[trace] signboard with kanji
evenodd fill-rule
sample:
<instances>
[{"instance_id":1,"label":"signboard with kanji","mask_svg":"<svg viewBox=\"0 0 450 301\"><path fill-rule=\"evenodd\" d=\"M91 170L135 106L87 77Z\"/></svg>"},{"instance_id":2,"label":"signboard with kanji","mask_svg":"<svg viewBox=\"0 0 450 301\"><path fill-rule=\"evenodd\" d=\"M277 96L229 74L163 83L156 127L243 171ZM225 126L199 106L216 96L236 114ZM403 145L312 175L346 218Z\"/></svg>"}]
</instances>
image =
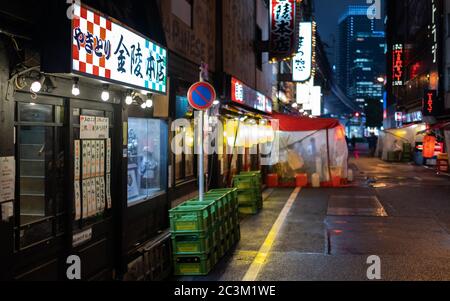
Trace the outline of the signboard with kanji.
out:
<instances>
[{"instance_id":1,"label":"signboard with kanji","mask_svg":"<svg viewBox=\"0 0 450 301\"><path fill-rule=\"evenodd\" d=\"M72 20L72 72L81 75L97 78L104 81L113 82L127 86L149 91L165 94L167 87L167 50L157 44L110 19L79 4L74 4L74 16Z\"/></svg>"},{"instance_id":2,"label":"signboard with kanji","mask_svg":"<svg viewBox=\"0 0 450 301\"><path fill-rule=\"evenodd\" d=\"M233 77L232 76L231 83L231 100L234 102L253 109L263 112L271 114L273 109L272 100L261 93L249 87L244 84L239 80Z\"/></svg>"},{"instance_id":3,"label":"signboard with kanji","mask_svg":"<svg viewBox=\"0 0 450 301\"><path fill-rule=\"evenodd\" d=\"M298 50L292 61L293 66L292 74L294 82L305 82L311 78L312 70L312 22L301 22L299 26L299 45Z\"/></svg>"},{"instance_id":4,"label":"signboard with kanji","mask_svg":"<svg viewBox=\"0 0 450 301\"><path fill-rule=\"evenodd\" d=\"M403 84L403 70L404 66L403 45L401 44L395 44L393 47L392 58L393 56L393 60L392 81L392 85L395 86L402 86Z\"/></svg>"},{"instance_id":5,"label":"signboard with kanji","mask_svg":"<svg viewBox=\"0 0 450 301\"><path fill-rule=\"evenodd\" d=\"M442 113L443 105L439 100L437 96L437 91L435 90L426 90L424 94L423 104L422 111L423 116L437 116L441 114Z\"/></svg>"},{"instance_id":6,"label":"signboard with kanji","mask_svg":"<svg viewBox=\"0 0 450 301\"><path fill-rule=\"evenodd\" d=\"M270 49L271 57L280 58L286 57L291 55L295 49L296 35L295 24L296 0L270 0Z\"/></svg>"}]
</instances>

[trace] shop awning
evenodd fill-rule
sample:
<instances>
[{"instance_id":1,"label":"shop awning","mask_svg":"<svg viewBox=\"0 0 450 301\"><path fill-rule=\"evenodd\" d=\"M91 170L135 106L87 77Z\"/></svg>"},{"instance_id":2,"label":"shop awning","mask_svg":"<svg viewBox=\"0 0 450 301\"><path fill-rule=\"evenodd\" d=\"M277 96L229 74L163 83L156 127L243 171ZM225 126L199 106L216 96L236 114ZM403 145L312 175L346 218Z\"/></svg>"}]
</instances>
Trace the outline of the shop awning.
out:
<instances>
[{"instance_id":1,"label":"shop awning","mask_svg":"<svg viewBox=\"0 0 450 301\"><path fill-rule=\"evenodd\" d=\"M272 115L272 119L279 120L279 129L282 131L292 132L299 131L310 131L326 129L331 129L340 126L340 122L336 119L330 118L312 118L300 117L282 114L275 113Z\"/></svg>"}]
</instances>

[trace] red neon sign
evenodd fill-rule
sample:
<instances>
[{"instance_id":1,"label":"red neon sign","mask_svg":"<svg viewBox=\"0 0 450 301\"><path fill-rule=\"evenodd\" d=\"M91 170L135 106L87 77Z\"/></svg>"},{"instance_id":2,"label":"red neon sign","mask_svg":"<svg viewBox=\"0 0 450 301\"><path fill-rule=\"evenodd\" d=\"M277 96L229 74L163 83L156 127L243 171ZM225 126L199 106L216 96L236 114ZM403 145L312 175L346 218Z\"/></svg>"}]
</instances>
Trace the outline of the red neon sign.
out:
<instances>
[{"instance_id":1,"label":"red neon sign","mask_svg":"<svg viewBox=\"0 0 450 301\"><path fill-rule=\"evenodd\" d=\"M433 93L427 93L427 98L428 96L427 103L427 111L431 114L433 111Z\"/></svg>"},{"instance_id":2,"label":"red neon sign","mask_svg":"<svg viewBox=\"0 0 450 301\"><path fill-rule=\"evenodd\" d=\"M402 81L403 73L403 45L399 44L397 44L393 46L393 73L392 71L393 77L393 85L395 86L399 86L403 85L403 79Z\"/></svg>"},{"instance_id":3,"label":"red neon sign","mask_svg":"<svg viewBox=\"0 0 450 301\"><path fill-rule=\"evenodd\" d=\"M437 99L437 92L434 90L427 90L424 95L423 102L423 108L422 112L424 116L432 116L438 114L438 103L436 103Z\"/></svg>"}]
</instances>

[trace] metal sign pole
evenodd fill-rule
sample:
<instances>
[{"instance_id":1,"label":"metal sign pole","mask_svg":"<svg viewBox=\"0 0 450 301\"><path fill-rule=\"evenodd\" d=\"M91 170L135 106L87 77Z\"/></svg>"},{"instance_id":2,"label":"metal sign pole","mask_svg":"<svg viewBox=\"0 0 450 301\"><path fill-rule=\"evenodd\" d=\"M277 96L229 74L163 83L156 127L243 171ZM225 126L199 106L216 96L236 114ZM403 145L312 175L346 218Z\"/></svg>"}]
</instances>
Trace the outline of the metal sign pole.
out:
<instances>
[{"instance_id":1,"label":"metal sign pole","mask_svg":"<svg viewBox=\"0 0 450 301\"><path fill-rule=\"evenodd\" d=\"M200 132L199 130L200 138L200 144L199 155L198 170L199 192L199 201L203 201L204 199L204 111L200 111Z\"/></svg>"},{"instance_id":2,"label":"metal sign pole","mask_svg":"<svg viewBox=\"0 0 450 301\"><path fill-rule=\"evenodd\" d=\"M200 109L200 128L199 132L200 138L200 146L198 160L198 171L199 191L199 200L200 202L204 201L204 111ZM200 83L204 81L203 74L204 70L203 69L203 63L200 68L199 79Z\"/></svg>"}]
</instances>

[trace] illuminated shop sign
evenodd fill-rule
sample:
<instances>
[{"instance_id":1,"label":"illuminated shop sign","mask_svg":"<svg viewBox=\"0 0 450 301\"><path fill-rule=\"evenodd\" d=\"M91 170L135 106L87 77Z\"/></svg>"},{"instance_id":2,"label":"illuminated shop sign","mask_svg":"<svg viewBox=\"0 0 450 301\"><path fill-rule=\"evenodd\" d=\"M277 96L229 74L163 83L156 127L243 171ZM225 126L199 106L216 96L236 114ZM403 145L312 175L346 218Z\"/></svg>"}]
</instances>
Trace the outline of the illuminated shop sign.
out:
<instances>
[{"instance_id":1,"label":"illuminated shop sign","mask_svg":"<svg viewBox=\"0 0 450 301\"><path fill-rule=\"evenodd\" d=\"M433 57L433 63L437 63L437 52L438 48L437 29L437 17L438 19L436 0L431 0L432 5L432 9L431 11L432 15L431 22L431 29L432 45L431 50Z\"/></svg>"},{"instance_id":2,"label":"illuminated shop sign","mask_svg":"<svg viewBox=\"0 0 450 301\"><path fill-rule=\"evenodd\" d=\"M231 100L236 103L264 112L268 113L272 113L272 103L271 99L247 86L240 81L233 77L231 80Z\"/></svg>"},{"instance_id":3,"label":"illuminated shop sign","mask_svg":"<svg viewBox=\"0 0 450 301\"><path fill-rule=\"evenodd\" d=\"M403 70L404 66L403 59L403 45L401 44L395 44L393 47L393 54L392 52L393 60L393 71L392 69L393 80L392 82L393 86L402 86L403 84Z\"/></svg>"},{"instance_id":4,"label":"illuminated shop sign","mask_svg":"<svg viewBox=\"0 0 450 301\"><path fill-rule=\"evenodd\" d=\"M403 116L403 121L407 123L420 122L422 121L422 112L420 111L415 112L409 113Z\"/></svg>"},{"instance_id":5,"label":"illuminated shop sign","mask_svg":"<svg viewBox=\"0 0 450 301\"><path fill-rule=\"evenodd\" d=\"M97 78L101 80L113 82L140 89L160 93L166 93L167 73L167 50L151 41L81 5L74 3L74 17L72 21L72 72L83 75Z\"/></svg>"},{"instance_id":6,"label":"illuminated shop sign","mask_svg":"<svg viewBox=\"0 0 450 301\"><path fill-rule=\"evenodd\" d=\"M296 38L295 18L295 14L296 0L270 0L270 22L271 26L270 37L270 50L272 57L282 58L291 55L294 50Z\"/></svg>"},{"instance_id":7,"label":"illuminated shop sign","mask_svg":"<svg viewBox=\"0 0 450 301\"><path fill-rule=\"evenodd\" d=\"M435 116L439 114L440 112L440 107L438 101L437 95L437 91L435 90L426 90L424 95L423 104L423 108L422 110L423 116Z\"/></svg>"},{"instance_id":8,"label":"illuminated shop sign","mask_svg":"<svg viewBox=\"0 0 450 301\"><path fill-rule=\"evenodd\" d=\"M298 50L293 60L293 82L302 82L306 81L311 77L312 63L312 22L301 22L299 26L299 45Z\"/></svg>"}]
</instances>

